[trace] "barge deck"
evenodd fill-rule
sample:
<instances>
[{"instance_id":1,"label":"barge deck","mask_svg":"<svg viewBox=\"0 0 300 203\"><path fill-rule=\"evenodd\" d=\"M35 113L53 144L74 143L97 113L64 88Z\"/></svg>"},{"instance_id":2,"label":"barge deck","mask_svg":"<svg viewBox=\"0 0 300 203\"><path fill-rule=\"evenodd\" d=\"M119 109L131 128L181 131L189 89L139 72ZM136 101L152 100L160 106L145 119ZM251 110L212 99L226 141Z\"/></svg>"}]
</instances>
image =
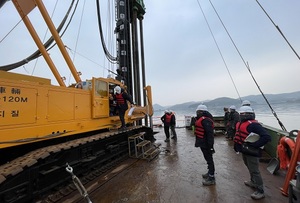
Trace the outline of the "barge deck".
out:
<instances>
[{"instance_id":1,"label":"barge deck","mask_svg":"<svg viewBox=\"0 0 300 203\"><path fill-rule=\"evenodd\" d=\"M269 158L264 155L260 164L260 168L264 182L265 188L265 198L261 200L252 200L250 196L254 190L244 185L244 181L249 179L249 174L242 161L241 154L236 154L233 149L233 142L225 139L224 135L220 134L215 136L215 150L214 159L216 171L216 185L210 186L202 186L202 174L207 171L207 166L200 149L194 147L194 136L191 130L180 128L176 129L178 138L177 141L172 140L168 143L164 142L165 137L163 128L155 128L156 145L159 145L160 153L157 157L150 161L142 159L129 159L122 163L113 170L101 177L95 183L86 186L90 198L93 203L140 203L144 202L153 203L172 203L219 202L245 203L252 202L270 202L274 203L289 202L289 197L282 195L280 188L283 186L286 172L281 170L272 175L267 168ZM62 201L63 202L78 202L82 203L87 202L78 193Z\"/></svg>"}]
</instances>

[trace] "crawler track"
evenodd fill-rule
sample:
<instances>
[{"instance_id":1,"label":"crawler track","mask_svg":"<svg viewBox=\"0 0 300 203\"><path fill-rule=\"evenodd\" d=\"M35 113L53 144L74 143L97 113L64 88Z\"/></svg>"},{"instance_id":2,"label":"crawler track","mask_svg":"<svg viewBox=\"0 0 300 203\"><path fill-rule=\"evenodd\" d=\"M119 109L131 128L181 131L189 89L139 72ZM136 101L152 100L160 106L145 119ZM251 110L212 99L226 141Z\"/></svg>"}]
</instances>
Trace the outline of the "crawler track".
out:
<instances>
[{"instance_id":1,"label":"crawler track","mask_svg":"<svg viewBox=\"0 0 300 203\"><path fill-rule=\"evenodd\" d=\"M113 165L118 163L128 157L128 136L142 132L149 131L149 128L140 126L129 128L125 131L120 132L116 131L112 131L74 140L64 143L38 149L31 152L0 167L0 203L23 203L40 201L44 199L44 202L56 202L64 196L68 194L75 189L71 182L70 174L65 169L67 162L76 171L76 175L81 179L83 184L91 180L109 170ZM49 194L55 194L55 191L59 191L59 195L55 195L49 196Z\"/></svg>"}]
</instances>

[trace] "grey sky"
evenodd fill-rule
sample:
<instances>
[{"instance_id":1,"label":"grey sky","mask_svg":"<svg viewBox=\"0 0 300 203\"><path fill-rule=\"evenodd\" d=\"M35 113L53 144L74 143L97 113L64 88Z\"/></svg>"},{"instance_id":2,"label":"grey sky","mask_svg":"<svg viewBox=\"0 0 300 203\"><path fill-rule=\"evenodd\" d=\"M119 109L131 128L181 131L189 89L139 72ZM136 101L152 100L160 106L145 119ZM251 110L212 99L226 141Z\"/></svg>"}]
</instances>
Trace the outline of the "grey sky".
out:
<instances>
[{"instance_id":1,"label":"grey sky","mask_svg":"<svg viewBox=\"0 0 300 203\"><path fill-rule=\"evenodd\" d=\"M207 26L197 0L189 1L163 1L146 1L147 11L145 18L145 35L147 60L148 80L152 84L153 88L154 101L160 104L167 105L191 101L199 101L221 97L229 97L238 98L232 82ZM249 63L253 74L264 93L277 93L298 91L300 86L297 76L300 72L300 61L291 50L259 6L256 1L245 1L228 0L224 1L212 1L214 6L242 55L245 61ZM241 96L253 94L260 94L246 68L213 10L208 0L199 0L201 6L204 11L224 58ZM295 49L300 55L300 25L298 21L299 15L300 1L259 1L274 21L281 29Z\"/></svg>"},{"instance_id":2,"label":"grey sky","mask_svg":"<svg viewBox=\"0 0 300 203\"><path fill-rule=\"evenodd\" d=\"M162 105L169 105L192 101L200 101L222 97L239 98L237 94L198 4L199 2L209 23L232 77L241 96L260 93L259 92L246 68L217 17L208 0L144 0L146 11L144 18L144 35L147 84L152 85L153 97L153 102ZM233 0L211 1L246 62L250 65L252 73L265 94L299 91L300 61L293 52L271 22L263 12L255 0L241 1ZM83 80L101 76L106 77L108 73L106 68L114 70L116 68L109 65L103 55L99 41L97 27L94 1L86 1L86 7L80 33L78 35L78 28L73 28L63 37L64 43L74 51L76 46L77 52L81 54L73 58L77 69L83 73L82 78ZM300 33L299 14L300 1L296 0L286 1L282 0L274 1L260 0L261 4L273 20L280 28L296 51L300 54ZM32 53L36 48L22 22L0 43L1 65L20 60ZM0 41L9 31L20 19L14 9L12 2L7 2L0 11ZM39 59L37 66L32 62L17 70L16 72L33 74L52 78L52 82L55 83L51 72L41 64L44 59ZM47 29L41 24L35 16L39 13L35 10L30 15L33 21L41 30L39 34L42 39ZM58 61L58 68L63 76L67 78L66 83L72 82L69 72L61 61ZM45 5L53 11L52 1L44 0ZM62 15L55 14L54 22L59 23ZM109 10L105 0L101 10ZM76 13L75 21L79 22L81 13ZM106 34L109 35L113 33L113 26L105 28L111 32ZM53 58L58 57L53 49L50 54ZM59 1L60 8L69 4ZM103 21L107 18L103 15ZM111 38L111 44L115 43Z\"/></svg>"}]
</instances>

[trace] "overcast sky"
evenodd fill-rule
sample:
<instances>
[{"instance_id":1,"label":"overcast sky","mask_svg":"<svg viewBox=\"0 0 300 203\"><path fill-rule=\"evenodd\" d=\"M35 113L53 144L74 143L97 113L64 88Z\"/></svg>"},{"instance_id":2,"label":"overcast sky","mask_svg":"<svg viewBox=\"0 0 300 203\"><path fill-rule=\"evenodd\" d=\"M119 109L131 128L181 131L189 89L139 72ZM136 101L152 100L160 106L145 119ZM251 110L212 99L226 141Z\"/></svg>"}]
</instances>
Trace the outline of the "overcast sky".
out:
<instances>
[{"instance_id":1,"label":"overcast sky","mask_svg":"<svg viewBox=\"0 0 300 203\"><path fill-rule=\"evenodd\" d=\"M223 97L236 98L253 94L260 94L247 69L212 7L209 0L144 0L146 11L143 22L146 71L146 83L152 86L153 96L153 102L164 106L193 101L201 101ZM271 94L299 91L300 60L295 54L255 0L210 0L243 58L250 66L253 75L264 93ZM81 71L83 80L93 77L107 77L107 69L116 69L110 66L103 55L99 39L94 1L86 1L84 13L79 12L74 16L75 22L80 22L80 15L84 16L79 34L78 27L67 32L63 38L65 44L73 50L77 50L79 54L75 57L70 53L78 71ZM20 19L11 2L7 2L0 11L0 66L20 60L32 53L36 48L22 22L13 29L17 23ZM300 23L299 0L279 0L275 1L265 0L259 0L260 3L268 14L283 33L296 52L300 55ZM51 78L54 84L55 80L48 68L43 68L41 57L37 62L32 62L20 68L16 72L32 74ZM41 30L39 36L43 39L47 29L39 21L37 8L29 16L33 22ZM63 62L58 62L58 68L62 76L67 77L66 84L71 82L69 70L63 70ZM52 1L47 0L43 2L51 12L53 8ZM58 24L63 16L55 13L54 22ZM107 26L107 35L112 34L114 27ZM50 57L57 58L55 51L50 51ZM109 10L105 0L102 10ZM59 8L69 4L59 1ZM209 24L209 28L202 13L201 7ZM83 2L80 2L79 7L83 7ZM12 28L11 34L5 37ZM235 88L232 78L236 86L238 93ZM215 44L214 37L218 45Z\"/></svg>"}]
</instances>

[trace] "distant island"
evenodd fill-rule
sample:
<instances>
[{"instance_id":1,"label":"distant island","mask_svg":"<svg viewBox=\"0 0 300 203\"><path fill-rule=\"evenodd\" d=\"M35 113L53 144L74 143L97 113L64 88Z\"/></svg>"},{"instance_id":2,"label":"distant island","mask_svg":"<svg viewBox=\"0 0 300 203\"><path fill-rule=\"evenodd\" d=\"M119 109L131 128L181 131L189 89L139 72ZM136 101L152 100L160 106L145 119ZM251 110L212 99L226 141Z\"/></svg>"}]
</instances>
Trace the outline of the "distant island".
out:
<instances>
[{"instance_id":1,"label":"distant island","mask_svg":"<svg viewBox=\"0 0 300 203\"><path fill-rule=\"evenodd\" d=\"M162 106L158 104L153 104L154 111L161 111L167 109L177 110L190 109L196 109L199 104L204 104L210 107L220 107L224 106L228 107L232 105L238 106L242 105L240 99L235 99L227 97L221 97L213 100L208 101L188 102L180 104L177 104L169 106ZM265 96L270 104L279 104L288 102L289 103L299 103L300 105L300 91L296 91L298 92L287 93L277 94L265 94ZM243 100L248 100L250 101L252 105L257 105L266 104L266 102L263 96L261 95L251 95L240 98Z\"/></svg>"}]
</instances>

